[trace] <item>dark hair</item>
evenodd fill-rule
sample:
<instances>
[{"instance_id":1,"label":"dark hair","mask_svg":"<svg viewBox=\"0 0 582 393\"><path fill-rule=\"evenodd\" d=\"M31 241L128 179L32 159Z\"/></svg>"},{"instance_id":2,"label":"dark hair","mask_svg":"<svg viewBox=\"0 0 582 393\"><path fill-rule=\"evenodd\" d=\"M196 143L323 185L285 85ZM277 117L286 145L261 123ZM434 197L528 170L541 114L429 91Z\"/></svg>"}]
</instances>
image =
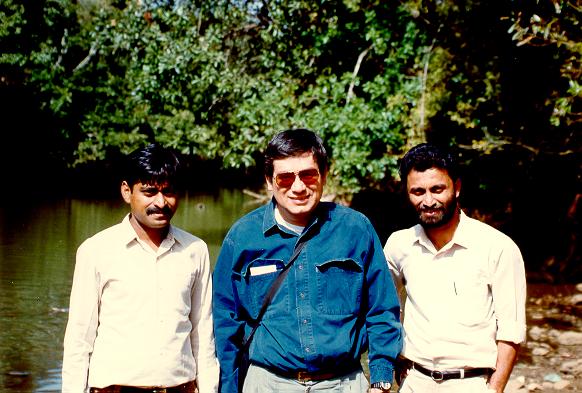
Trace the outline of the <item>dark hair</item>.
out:
<instances>
[{"instance_id":1,"label":"dark hair","mask_svg":"<svg viewBox=\"0 0 582 393\"><path fill-rule=\"evenodd\" d=\"M273 164L274 160L297 156L306 153L312 153L318 165L319 170L322 175L326 173L328 166L328 155L321 138L312 131L307 129L290 129L277 133L270 141L265 152L264 159L264 173L267 178L271 179L274 171Z\"/></svg>"},{"instance_id":2,"label":"dark hair","mask_svg":"<svg viewBox=\"0 0 582 393\"><path fill-rule=\"evenodd\" d=\"M455 182L459 176L457 164L452 154L444 149L428 143L422 143L409 150L400 161L399 173L403 184L406 184L408 174L412 170L423 172L431 168L436 168L446 170L450 178Z\"/></svg>"},{"instance_id":3,"label":"dark hair","mask_svg":"<svg viewBox=\"0 0 582 393\"><path fill-rule=\"evenodd\" d=\"M178 187L180 163L176 155L169 149L163 147L156 143L152 143L129 154L125 162L123 177L130 187L140 182L144 184L153 184L157 185L165 183L169 183L174 187Z\"/></svg>"}]
</instances>

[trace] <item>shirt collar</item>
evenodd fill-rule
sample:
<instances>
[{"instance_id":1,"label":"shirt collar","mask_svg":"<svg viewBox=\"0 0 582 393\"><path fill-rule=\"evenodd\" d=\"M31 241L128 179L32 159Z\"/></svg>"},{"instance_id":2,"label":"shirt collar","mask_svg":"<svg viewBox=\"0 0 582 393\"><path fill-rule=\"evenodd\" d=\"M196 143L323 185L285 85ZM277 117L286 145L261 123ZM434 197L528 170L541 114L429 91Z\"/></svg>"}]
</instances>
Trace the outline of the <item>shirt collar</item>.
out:
<instances>
[{"instance_id":1,"label":"shirt collar","mask_svg":"<svg viewBox=\"0 0 582 393\"><path fill-rule=\"evenodd\" d=\"M275 217L276 199L272 197L271 201L266 207L265 212L263 218L263 232L265 236L271 231L277 228L281 228L277 224ZM312 217L308 224L307 224L303 233L305 233L311 229L315 225L319 222L324 222L330 213L328 208L326 208L327 204L321 201L318 204ZM287 230L291 233L293 231Z\"/></svg>"},{"instance_id":2,"label":"shirt collar","mask_svg":"<svg viewBox=\"0 0 582 393\"><path fill-rule=\"evenodd\" d=\"M265 235L271 230L277 227L274 210L276 207L276 202L274 196L266 207L263 219L263 232Z\"/></svg>"},{"instance_id":3,"label":"shirt collar","mask_svg":"<svg viewBox=\"0 0 582 393\"><path fill-rule=\"evenodd\" d=\"M469 225L470 218L466 216L464 212L461 209L460 214L460 220L452 240L453 243L466 248L470 247L471 237L471 231Z\"/></svg>"},{"instance_id":4,"label":"shirt collar","mask_svg":"<svg viewBox=\"0 0 582 393\"><path fill-rule=\"evenodd\" d=\"M465 248L469 247L471 238L470 233L470 228L468 228L468 223L469 219L461 209L459 223L449 244L439 251L439 253L455 245L458 245ZM415 236L413 242L422 245L427 248L434 249L434 246L430 240L421 224L417 224L414 229L415 231Z\"/></svg>"},{"instance_id":5,"label":"shirt collar","mask_svg":"<svg viewBox=\"0 0 582 393\"><path fill-rule=\"evenodd\" d=\"M137 234L130 222L130 212L123 219L121 228L123 232L120 234L120 238L125 245L129 245L131 242L139 240ZM170 225L168 233L166 237L162 243L169 242L169 244L173 244L175 242L183 244L185 240L180 232L176 231L174 227Z\"/></svg>"}]
</instances>

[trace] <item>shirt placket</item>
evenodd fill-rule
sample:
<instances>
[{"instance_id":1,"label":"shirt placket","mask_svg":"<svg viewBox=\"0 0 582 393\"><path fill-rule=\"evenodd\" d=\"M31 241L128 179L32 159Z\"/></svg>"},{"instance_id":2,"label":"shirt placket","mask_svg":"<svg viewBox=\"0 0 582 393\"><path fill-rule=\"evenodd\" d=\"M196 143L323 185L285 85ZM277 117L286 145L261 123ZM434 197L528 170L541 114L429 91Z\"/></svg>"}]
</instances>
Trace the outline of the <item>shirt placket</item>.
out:
<instances>
[{"instance_id":1,"label":"shirt placket","mask_svg":"<svg viewBox=\"0 0 582 393\"><path fill-rule=\"evenodd\" d=\"M160 279L165 274L162 270L167 268L166 264L163 263L164 256L170 251L173 244L173 239L164 239L157 251L152 256L154 263L154 268L155 274L154 279L156 291L156 318L158 329L158 337L162 340L166 335L163 333L167 330L165 326L169 321L166 320L167 316L165 312L169 306L163 303L165 298L164 293L167 289L164 285L171 285L171 283L167 283ZM158 351L158 355L160 359L166 358L168 354L164 345L160 342Z\"/></svg>"},{"instance_id":2,"label":"shirt placket","mask_svg":"<svg viewBox=\"0 0 582 393\"><path fill-rule=\"evenodd\" d=\"M303 354L308 366L309 372L309 364L313 359L316 352L313 324L311 302L311 295L309 285L309 270L307 267L307 258L305 250L298 258L295 269L295 279L297 287L296 298L299 326L299 336Z\"/></svg>"}]
</instances>

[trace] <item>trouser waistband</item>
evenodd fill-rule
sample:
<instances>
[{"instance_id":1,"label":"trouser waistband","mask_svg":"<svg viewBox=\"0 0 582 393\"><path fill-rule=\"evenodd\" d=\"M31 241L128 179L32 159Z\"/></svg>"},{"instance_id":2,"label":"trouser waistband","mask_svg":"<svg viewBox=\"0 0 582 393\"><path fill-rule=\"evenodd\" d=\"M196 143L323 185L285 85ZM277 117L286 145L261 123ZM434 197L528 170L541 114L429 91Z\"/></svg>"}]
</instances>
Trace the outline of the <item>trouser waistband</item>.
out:
<instances>
[{"instance_id":1,"label":"trouser waistband","mask_svg":"<svg viewBox=\"0 0 582 393\"><path fill-rule=\"evenodd\" d=\"M469 368L449 370L430 370L415 362L411 361L410 360L411 368L416 370L425 375L431 377L435 381L442 381L452 379L460 379L484 376L488 376L493 373L493 369L489 368Z\"/></svg>"},{"instance_id":2,"label":"trouser waistband","mask_svg":"<svg viewBox=\"0 0 582 393\"><path fill-rule=\"evenodd\" d=\"M119 385L112 385L102 388L90 387L90 393L194 393L196 390L196 381L191 381L177 386L169 387L139 387Z\"/></svg>"},{"instance_id":3,"label":"trouser waistband","mask_svg":"<svg viewBox=\"0 0 582 393\"><path fill-rule=\"evenodd\" d=\"M328 380L345 376L356 371L361 370L361 365L355 365L352 367L335 370L320 370L311 372L299 370L280 370L262 366L256 365L257 367L261 367L276 375L284 378L291 379L304 383L304 382Z\"/></svg>"}]
</instances>

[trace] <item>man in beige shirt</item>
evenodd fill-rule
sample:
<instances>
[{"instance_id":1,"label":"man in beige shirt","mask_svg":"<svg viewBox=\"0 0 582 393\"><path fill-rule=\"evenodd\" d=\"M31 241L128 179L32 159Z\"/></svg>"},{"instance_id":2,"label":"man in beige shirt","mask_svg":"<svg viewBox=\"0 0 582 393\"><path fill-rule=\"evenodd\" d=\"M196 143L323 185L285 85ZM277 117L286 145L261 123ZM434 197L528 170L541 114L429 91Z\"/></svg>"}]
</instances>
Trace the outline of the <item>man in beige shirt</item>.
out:
<instances>
[{"instance_id":1,"label":"man in beige shirt","mask_svg":"<svg viewBox=\"0 0 582 393\"><path fill-rule=\"evenodd\" d=\"M121 187L122 197L130 207L130 213L118 224L102 231L85 241L78 249L70 303L69 318L64 341L63 376L62 393L133 393L137 392L194 393L197 388L200 393L217 392L219 370L215 354L211 307L211 274L207 246L202 240L169 224L178 206L177 186L179 163L174 153L154 144L133 152L128 158Z\"/></svg>"},{"instance_id":2,"label":"man in beige shirt","mask_svg":"<svg viewBox=\"0 0 582 393\"><path fill-rule=\"evenodd\" d=\"M404 329L404 344L403 353L406 377L399 392L423 392L460 393L503 392L515 362L519 345L525 340L525 309L526 289L524 263L517 245L507 236L490 226L466 216L460 209L458 202L461 186L455 162L450 154L430 144L421 144L410 150L401 161L400 172L408 200L417 213L419 224L411 228L395 232L389 237L384 250L399 293L403 297Z\"/></svg>"}]
</instances>

